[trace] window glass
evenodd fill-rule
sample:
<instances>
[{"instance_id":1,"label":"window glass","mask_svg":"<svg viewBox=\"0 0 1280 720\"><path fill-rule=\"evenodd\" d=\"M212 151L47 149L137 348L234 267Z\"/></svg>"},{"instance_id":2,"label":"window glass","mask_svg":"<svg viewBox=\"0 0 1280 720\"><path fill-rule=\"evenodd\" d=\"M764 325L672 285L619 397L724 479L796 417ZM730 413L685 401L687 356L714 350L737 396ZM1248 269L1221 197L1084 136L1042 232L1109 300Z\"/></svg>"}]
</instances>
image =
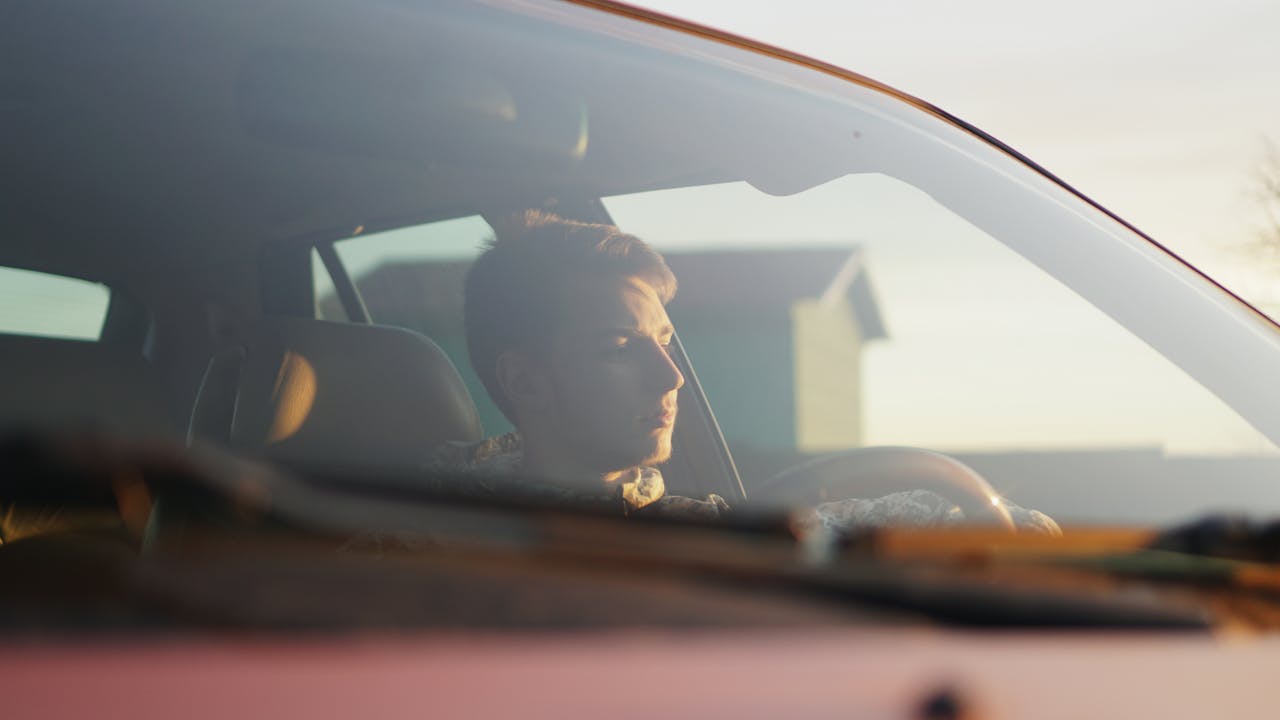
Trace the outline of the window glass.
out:
<instances>
[{"instance_id":1,"label":"window glass","mask_svg":"<svg viewBox=\"0 0 1280 720\"><path fill-rule=\"evenodd\" d=\"M96 340L100 338L110 299L110 291L103 285L78 279L13 268L0 267L0 333L19 334L74 339Z\"/></svg>"},{"instance_id":2,"label":"window glass","mask_svg":"<svg viewBox=\"0 0 1280 720\"><path fill-rule=\"evenodd\" d=\"M504 36L512 63L492 55L487 44L441 34L431 50L456 53L443 78L439 88L475 90L404 105L439 110L448 122L316 128L339 133L375 157L384 153L418 170L351 186L371 189L369 219L482 207L503 215L530 207L557 207L579 217L596 217L600 199L617 224L665 252L680 282L670 312L749 491L760 488L782 470L823 455L868 446L903 445L950 453L974 467L1012 500L1067 522L1166 523L1220 508L1280 513L1275 442L1280 442L1280 393L1259 368L1280 353L1280 342L1250 314L1168 254L1042 174L935 112L871 87L654 28L580 35L572 11L558 7L546 32ZM377 322L418 329L446 347L471 386L490 435L506 429L467 363L461 324L461 286L468 261L491 229L475 216L340 240L335 247ZM709 433L690 432L667 466L728 481ZM681 427L698 429L704 416L683 399Z\"/></svg>"},{"instance_id":3,"label":"window glass","mask_svg":"<svg viewBox=\"0 0 1280 720\"><path fill-rule=\"evenodd\" d=\"M1177 514L1176 498L1120 497L1135 477L1162 477L1170 489L1212 460L1226 492L1273 477L1280 465L1253 460L1275 455L1275 448L1234 411L1150 347L1047 273L912 186L882 174L849 175L796 194L774 197L741 182L610 197L605 204L619 226L647 239L664 252L681 285L670 311L748 486L764 482L780 469L825 453L862 446L916 446L950 453L975 466L1014 501L1052 509L1065 520L1106 518L1109 506Z\"/></svg>"},{"instance_id":4,"label":"window glass","mask_svg":"<svg viewBox=\"0 0 1280 720\"><path fill-rule=\"evenodd\" d=\"M479 215L460 218L348 238L335 244L337 255L359 291L373 322L412 329L431 338L447 353L462 376L476 404L487 436L511 431L510 425L490 399L469 363L462 323L463 280L467 269L481 246L494 235L491 228ZM321 264L318 272L323 273L326 281L316 284L317 306L328 317L341 310L327 273Z\"/></svg>"}]
</instances>

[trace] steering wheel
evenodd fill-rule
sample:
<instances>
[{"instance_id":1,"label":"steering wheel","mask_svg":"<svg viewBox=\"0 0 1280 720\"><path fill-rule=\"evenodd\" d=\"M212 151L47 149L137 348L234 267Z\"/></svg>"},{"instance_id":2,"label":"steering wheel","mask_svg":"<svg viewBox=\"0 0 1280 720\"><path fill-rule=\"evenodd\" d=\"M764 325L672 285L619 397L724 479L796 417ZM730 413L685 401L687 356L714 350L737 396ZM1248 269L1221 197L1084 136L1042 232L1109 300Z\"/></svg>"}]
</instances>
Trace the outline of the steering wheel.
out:
<instances>
[{"instance_id":1,"label":"steering wheel","mask_svg":"<svg viewBox=\"0 0 1280 720\"><path fill-rule=\"evenodd\" d=\"M969 522L1014 531L1016 527L1000 496L982 476L956 459L940 453L919 448L886 446L854 449L819 457L783 471L752 492L750 500L777 506L811 506L825 501L852 498L875 498L907 490L925 490L935 492L960 507Z\"/></svg>"}]
</instances>

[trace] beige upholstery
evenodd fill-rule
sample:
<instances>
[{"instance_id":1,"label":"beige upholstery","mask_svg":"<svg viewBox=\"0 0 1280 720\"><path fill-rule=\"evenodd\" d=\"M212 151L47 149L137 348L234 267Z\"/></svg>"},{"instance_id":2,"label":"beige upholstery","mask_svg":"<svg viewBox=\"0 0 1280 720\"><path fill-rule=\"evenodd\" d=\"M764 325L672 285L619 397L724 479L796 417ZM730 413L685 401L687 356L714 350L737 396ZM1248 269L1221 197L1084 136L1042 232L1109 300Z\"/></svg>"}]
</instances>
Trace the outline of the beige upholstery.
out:
<instances>
[{"instance_id":1,"label":"beige upholstery","mask_svg":"<svg viewBox=\"0 0 1280 720\"><path fill-rule=\"evenodd\" d=\"M436 446L448 440L473 441L482 437L477 410L456 368L437 345L419 333L397 328L279 317L265 320L245 348L225 351L212 360L193 414L193 435L224 440L236 451L323 473L392 473L419 472ZM235 396L231 406L224 399Z\"/></svg>"},{"instance_id":2,"label":"beige upholstery","mask_svg":"<svg viewBox=\"0 0 1280 720\"><path fill-rule=\"evenodd\" d=\"M20 428L62 431L75 430L105 431L128 437L139 438L169 435L172 429L158 380L148 362L136 351L96 342L9 335L0 335L0 356L4 359L5 373L0 379L0 433Z\"/></svg>"}]
</instances>

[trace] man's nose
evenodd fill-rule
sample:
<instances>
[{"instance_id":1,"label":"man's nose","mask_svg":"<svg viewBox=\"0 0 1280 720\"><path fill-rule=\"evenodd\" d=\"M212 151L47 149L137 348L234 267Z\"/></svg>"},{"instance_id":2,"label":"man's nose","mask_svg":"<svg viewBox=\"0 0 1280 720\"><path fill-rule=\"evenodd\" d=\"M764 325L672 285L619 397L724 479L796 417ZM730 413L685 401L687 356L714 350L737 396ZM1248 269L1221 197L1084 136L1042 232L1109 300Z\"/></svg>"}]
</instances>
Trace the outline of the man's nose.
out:
<instances>
[{"instance_id":1,"label":"man's nose","mask_svg":"<svg viewBox=\"0 0 1280 720\"><path fill-rule=\"evenodd\" d=\"M656 386L665 392L676 390L683 386L685 379L671 356L671 347L658 345L653 371L653 378Z\"/></svg>"}]
</instances>

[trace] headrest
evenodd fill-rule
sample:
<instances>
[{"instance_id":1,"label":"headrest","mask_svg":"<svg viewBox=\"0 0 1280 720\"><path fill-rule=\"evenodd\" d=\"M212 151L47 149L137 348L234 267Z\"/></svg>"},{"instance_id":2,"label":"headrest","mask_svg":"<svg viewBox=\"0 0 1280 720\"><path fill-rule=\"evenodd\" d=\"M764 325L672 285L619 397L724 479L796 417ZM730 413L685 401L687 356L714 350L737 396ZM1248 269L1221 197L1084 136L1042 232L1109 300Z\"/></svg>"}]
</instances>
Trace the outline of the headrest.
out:
<instances>
[{"instance_id":1,"label":"headrest","mask_svg":"<svg viewBox=\"0 0 1280 720\"><path fill-rule=\"evenodd\" d=\"M277 317L264 320L243 353L229 439L231 449L296 466L325 472L394 473L420 471L436 448L446 441L477 441L483 436L478 413L462 379L444 352L427 337L401 328Z\"/></svg>"},{"instance_id":2,"label":"headrest","mask_svg":"<svg viewBox=\"0 0 1280 720\"><path fill-rule=\"evenodd\" d=\"M114 434L140 438L167 435L173 432L160 384L154 370L139 351L99 342L0 334L0 356L3 360L3 372L0 376L0 432L21 428L64 432L68 430L106 431Z\"/></svg>"}]
</instances>

